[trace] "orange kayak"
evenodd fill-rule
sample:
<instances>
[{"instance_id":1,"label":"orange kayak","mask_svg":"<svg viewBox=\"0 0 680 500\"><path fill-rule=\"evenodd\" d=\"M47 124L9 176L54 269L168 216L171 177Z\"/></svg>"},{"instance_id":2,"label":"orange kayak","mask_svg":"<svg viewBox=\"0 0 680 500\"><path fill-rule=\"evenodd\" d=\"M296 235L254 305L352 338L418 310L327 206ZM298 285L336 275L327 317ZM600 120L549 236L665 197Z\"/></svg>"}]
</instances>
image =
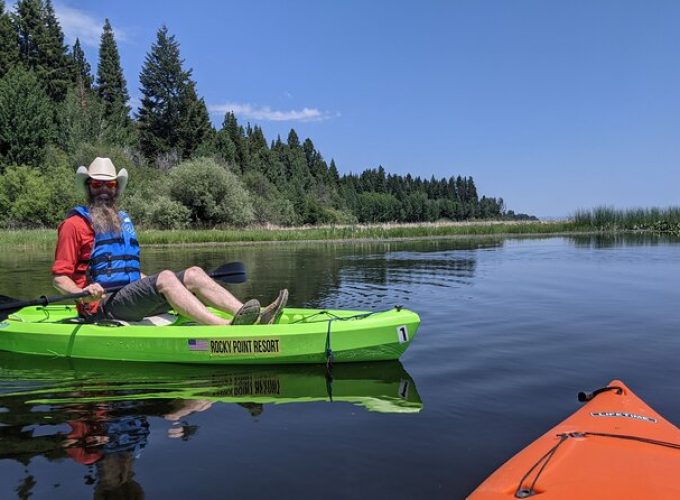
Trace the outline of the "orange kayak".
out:
<instances>
[{"instance_id":1,"label":"orange kayak","mask_svg":"<svg viewBox=\"0 0 680 500\"><path fill-rule=\"evenodd\" d=\"M580 392L579 400L587 402L583 407L518 453L491 475L469 496L469 500L520 498L535 497L542 500L595 498L600 499L680 499L680 430L667 421L640 399L620 381L614 380L607 387L588 394Z\"/></svg>"}]
</instances>

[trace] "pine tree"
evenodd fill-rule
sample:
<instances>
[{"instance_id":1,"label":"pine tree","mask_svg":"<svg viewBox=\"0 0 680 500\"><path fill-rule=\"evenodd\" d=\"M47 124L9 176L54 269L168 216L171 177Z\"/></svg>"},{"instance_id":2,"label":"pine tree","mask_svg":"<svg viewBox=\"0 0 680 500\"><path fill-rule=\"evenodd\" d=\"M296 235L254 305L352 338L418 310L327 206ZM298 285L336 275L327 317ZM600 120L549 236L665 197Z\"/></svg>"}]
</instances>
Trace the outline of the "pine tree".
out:
<instances>
[{"instance_id":1,"label":"pine tree","mask_svg":"<svg viewBox=\"0 0 680 500\"><path fill-rule=\"evenodd\" d=\"M291 129L288 136L287 141L288 146L292 149L296 149L300 147L300 144L298 136L294 129Z\"/></svg>"},{"instance_id":2,"label":"pine tree","mask_svg":"<svg viewBox=\"0 0 680 500\"><path fill-rule=\"evenodd\" d=\"M203 98L198 98L195 88L195 83L189 80L187 84L181 91L179 102L180 114L179 112L178 146L181 157L185 159L191 158L196 150L203 144L212 140L214 131L210 121L206 105Z\"/></svg>"},{"instance_id":3,"label":"pine tree","mask_svg":"<svg viewBox=\"0 0 680 500\"><path fill-rule=\"evenodd\" d=\"M331 162L329 168L329 179L333 184L337 185L339 181L339 175L338 170L334 161L334 159L331 159Z\"/></svg>"},{"instance_id":4,"label":"pine tree","mask_svg":"<svg viewBox=\"0 0 680 500\"><path fill-rule=\"evenodd\" d=\"M38 42L45 37L46 28L43 22L43 7L40 0L20 0L15 7L15 11L11 16L18 42L19 54L21 61L29 68L36 68L41 62L41 50Z\"/></svg>"},{"instance_id":5,"label":"pine tree","mask_svg":"<svg viewBox=\"0 0 680 500\"><path fill-rule=\"evenodd\" d=\"M18 66L9 71L0 82L0 164L23 164L33 166L39 166L44 156L45 147L54 136L54 125L52 104L42 86L33 72Z\"/></svg>"},{"instance_id":6,"label":"pine tree","mask_svg":"<svg viewBox=\"0 0 680 500\"><path fill-rule=\"evenodd\" d=\"M17 63L19 56L17 37L12 24L10 16L5 11L5 4L4 0L0 0L0 79Z\"/></svg>"},{"instance_id":7,"label":"pine tree","mask_svg":"<svg viewBox=\"0 0 680 500\"><path fill-rule=\"evenodd\" d=\"M82 92L84 90L88 90L92 88L93 80L91 72L91 67L86 58L84 52L81 47L79 39L77 37L71 53L72 67L74 74L73 78L76 84L76 88Z\"/></svg>"},{"instance_id":8,"label":"pine tree","mask_svg":"<svg viewBox=\"0 0 680 500\"><path fill-rule=\"evenodd\" d=\"M106 103L106 112L119 111L121 103L127 105L129 97L124 76L122 71L119 54L112 27L108 19L106 19L100 39L99 54L99 59L97 71L97 93Z\"/></svg>"},{"instance_id":9,"label":"pine tree","mask_svg":"<svg viewBox=\"0 0 680 500\"><path fill-rule=\"evenodd\" d=\"M261 127L257 126L250 128L249 124L247 138L248 162L246 165L246 172L250 172L267 173L270 177L267 177L271 180L271 176L275 173L272 169L272 155Z\"/></svg>"},{"instance_id":10,"label":"pine tree","mask_svg":"<svg viewBox=\"0 0 680 500\"><path fill-rule=\"evenodd\" d=\"M302 146L308 166L312 172L314 172L313 168L314 168L317 155L313 142L310 138L306 138Z\"/></svg>"},{"instance_id":11,"label":"pine tree","mask_svg":"<svg viewBox=\"0 0 680 500\"><path fill-rule=\"evenodd\" d=\"M73 73L70 60L67 55L67 48L64 44L64 36L55 14L51 0L19 0L12 18L19 45L19 58L29 68L35 71L50 97L55 101L61 101L65 98L67 89L72 80Z\"/></svg>"},{"instance_id":12,"label":"pine tree","mask_svg":"<svg viewBox=\"0 0 680 500\"><path fill-rule=\"evenodd\" d=\"M262 151L268 151L268 147L267 142L261 127L256 125L253 129L250 135L249 140L249 146L251 153L256 153Z\"/></svg>"},{"instance_id":13,"label":"pine tree","mask_svg":"<svg viewBox=\"0 0 680 500\"><path fill-rule=\"evenodd\" d=\"M235 155L234 160L240 171L243 172L249 160L248 149L243 128L239 125L235 115L233 112L230 111L225 114L222 129L229 137L235 148Z\"/></svg>"},{"instance_id":14,"label":"pine tree","mask_svg":"<svg viewBox=\"0 0 680 500\"><path fill-rule=\"evenodd\" d=\"M236 117L234 113L229 110L225 115L222 126L222 130L226 131L233 142L236 143L240 137L239 125Z\"/></svg>"},{"instance_id":15,"label":"pine tree","mask_svg":"<svg viewBox=\"0 0 680 500\"><path fill-rule=\"evenodd\" d=\"M232 164L236 164L236 147L226 131L223 128L215 133L215 145L214 145L216 154L226 162Z\"/></svg>"},{"instance_id":16,"label":"pine tree","mask_svg":"<svg viewBox=\"0 0 680 500\"><path fill-rule=\"evenodd\" d=\"M140 146L144 154L149 158L155 158L159 155L166 154L180 155L189 143L193 140L181 122L190 115L201 123L205 103L193 97L195 93L191 79L191 70L183 70L183 61L180 57L179 45L174 36L168 34L167 27L162 26L157 33L157 38L146 58L140 77L142 95L142 104L138 114L140 137Z\"/></svg>"},{"instance_id":17,"label":"pine tree","mask_svg":"<svg viewBox=\"0 0 680 500\"><path fill-rule=\"evenodd\" d=\"M57 19L51 0L45 0L45 20L47 36L45 42L45 60L44 64L49 70L47 77L48 81L46 88L50 96L57 101L63 101L66 96L67 90L73 80L72 62L68 56L68 49L64 42L64 34Z\"/></svg>"},{"instance_id":18,"label":"pine tree","mask_svg":"<svg viewBox=\"0 0 680 500\"><path fill-rule=\"evenodd\" d=\"M100 41L96 83L97 95L105 102L104 113L106 121L107 136L109 141L120 144L125 144L130 142L133 136L132 121L129 115L131 109L128 105L129 97L123 72L121 67L120 58L112 27L108 19L106 19Z\"/></svg>"},{"instance_id":19,"label":"pine tree","mask_svg":"<svg viewBox=\"0 0 680 500\"><path fill-rule=\"evenodd\" d=\"M222 127L215 135L215 147L216 153L228 163L238 167L239 172L240 170L240 166L237 161L237 148L233 138L238 132L238 124L233 113L227 111L223 120Z\"/></svg>"},{"instance_id":20,"label":"pine tree","mask_svg":"<svg viewBox=\"0 0 680 500\"><path fill-rule=\"evenodd\" d=\"M107 136L107 124L104 111L104 101L97 96L92 89L87 89L82 86L70 88L64 101L60 105L58 116L59 127L58 134L58 144L65 152L74 153L83 143L96 144L106 142L111 142Z\"/></svg>"}]
</instances>

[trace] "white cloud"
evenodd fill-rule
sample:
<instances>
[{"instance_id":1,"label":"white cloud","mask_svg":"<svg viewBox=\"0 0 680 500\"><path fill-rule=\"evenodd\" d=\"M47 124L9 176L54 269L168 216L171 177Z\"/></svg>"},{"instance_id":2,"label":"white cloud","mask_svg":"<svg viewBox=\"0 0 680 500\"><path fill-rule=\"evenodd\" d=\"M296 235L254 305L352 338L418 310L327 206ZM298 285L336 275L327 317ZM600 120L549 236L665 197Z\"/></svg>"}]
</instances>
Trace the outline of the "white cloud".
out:
<instances>
[{"instance_id":1,"label":"white cloud","mask_svg":"<svg viewBox=\"0 0 680 500\"><path fill-rule=\"evenodd\" d=\"M227 103L208 106L210 112L216 114L224 114L230 111L236 115L243 118L264 121L300 121L305 122L328 120L332 115L314 108L304 108L301 110L288 110L284 111L278 110L274 110L267 106L253 106L249 104Z\"/></svg>"},{"instance_id":2,"label":"white cloud","mask_svg":"<svg viewBox=\"0 0 680 500\"><path fill-rule=\"evenodd\" d=\"M103 29L104 19L97 19L86 12L61 4L54 4L55 12L66 38L68 44L73 44L78 37L82 44L91 47L98 47ZM125 33L121 30L114 27L114 35L117 42L126 40Z\"/></svg>"}]
</instances>

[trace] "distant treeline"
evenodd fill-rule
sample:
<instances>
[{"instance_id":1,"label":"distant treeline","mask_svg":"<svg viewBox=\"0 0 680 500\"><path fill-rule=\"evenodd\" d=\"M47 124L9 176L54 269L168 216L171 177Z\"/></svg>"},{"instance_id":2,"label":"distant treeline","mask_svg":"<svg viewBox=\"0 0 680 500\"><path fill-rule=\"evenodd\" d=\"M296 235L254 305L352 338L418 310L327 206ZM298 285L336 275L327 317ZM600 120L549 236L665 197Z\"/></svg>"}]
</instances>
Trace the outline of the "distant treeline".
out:
<instances>
[{"instance_id":1,"label":"distant treeline","mask_svg":"<svg viewBox=\"0 0 680 500\"><path fill-rule=\"evenodd\" d=\"M75 165L88 165L95 156L110 156L118 168L129 169L131 181L122 204L142 225L161 228L206 227L271 223L282 225L370 222L410 222L479 219L534 219L526 215L506 211L502 198L479 196L472 177L424 178L387 174L382 166L359 173L340 175L333 159L328 164L309 138L302 142L293 128L285 139L267 140L259 126L240 125L232 112L226 113L220 130L212 127L205 101L198 96L191 69L185 69L178 42L165 26L161 27L140 71L141 103L133 118L113 30L107 19L103 27L95 76L78 40L68 48L50 0L18 0L12 12L6 11L4 0L0 0L0 226L12 228L53 226L78 199L72 183Z\"/></svg>"}]
</instances>

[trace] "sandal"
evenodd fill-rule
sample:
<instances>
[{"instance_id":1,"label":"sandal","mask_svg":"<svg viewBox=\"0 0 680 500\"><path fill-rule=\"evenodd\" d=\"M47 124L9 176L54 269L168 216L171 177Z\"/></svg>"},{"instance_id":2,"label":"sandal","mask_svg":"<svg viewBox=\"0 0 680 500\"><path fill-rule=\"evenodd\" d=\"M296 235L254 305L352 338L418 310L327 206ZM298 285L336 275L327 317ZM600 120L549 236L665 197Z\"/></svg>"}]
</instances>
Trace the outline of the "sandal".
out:
<instances>
[{"instance_id":1,"label":"sandal","mask_svg":"<svg viewBox=\"0 0 680 500\"><path fill-rule=\"evenodd\" d=\"M231 321L231 325L251 325L255 323L260 316L260 302L256 299L251 299L243 304L243 305L236 313Z\"/></svg>"},{"instance_id":2,"label":"sandal","mask_svg":"<svg viewBox=\"0 0 680 500\"><path fill-rule=\"evenodd\" d=\"M258 324L274 324L279 320L283 312L283 309L287 303L288 297L288 289L284 289L280 291L276 300L262 310L259 316L259 320Z\"/></svg>"}]
</instances>

